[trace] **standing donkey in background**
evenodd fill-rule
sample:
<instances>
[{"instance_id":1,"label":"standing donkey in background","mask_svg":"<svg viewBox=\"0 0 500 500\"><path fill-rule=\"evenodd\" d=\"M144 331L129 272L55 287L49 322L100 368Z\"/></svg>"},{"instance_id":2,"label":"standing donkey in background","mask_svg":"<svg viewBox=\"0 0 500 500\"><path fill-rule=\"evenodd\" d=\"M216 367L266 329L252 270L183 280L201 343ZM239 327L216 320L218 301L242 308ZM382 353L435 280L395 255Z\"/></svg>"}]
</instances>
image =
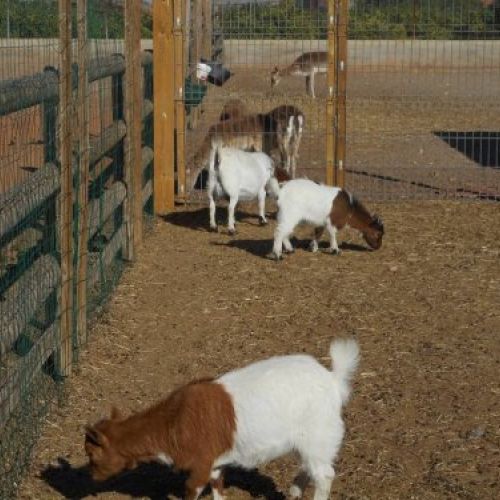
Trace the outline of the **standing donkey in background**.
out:
<instances>
[{"instance_id":1,"label":"standing donkey in background","mask_svg":"<svg viewBox=\"0 0 500 500\"><path fill-rule=\"evenodd\" d=\"M327 73L327 68L328 56L327 52L321 51L316 52L308 52L301 55L290 65L280 70L277 66L274 69L271 74L271 87L273 88L278 85L282 77L291 75L305 77L306 79L306 92L313 98L315 98L315 73Z\"/></svg>"},{"instance_id":2,"label":"standing donkey in background","mask_svg":"<svg viewBox=\"0 0 500 500\"><path fill-rule=\"evenodd\" d=\"M231 147L246 151L263 152L270 156L277 148L282 156L282 166L289 174L291 167L295 166L303 128L305 122L303 113L297 107L284 105L276 108L267 113L247 115L241 118L225 120L212 125L191 162L190 171L195 174L192 178L194 185L201 171L209 166L211 152L215 143L220 147Z\"/></svg>"},{"instance_id":3,"label":"standing donkey in background","mask_svg":"<svg viewBox=\"0 0 500 500\"><path fill-rule=\"evenodd\" d=\"M219 119L220 122L231 120L235 120L240 119L249 114L248 113L246 105L239 99L231 99L225 103L220 114Z\"/></svg>"}]
</instances>

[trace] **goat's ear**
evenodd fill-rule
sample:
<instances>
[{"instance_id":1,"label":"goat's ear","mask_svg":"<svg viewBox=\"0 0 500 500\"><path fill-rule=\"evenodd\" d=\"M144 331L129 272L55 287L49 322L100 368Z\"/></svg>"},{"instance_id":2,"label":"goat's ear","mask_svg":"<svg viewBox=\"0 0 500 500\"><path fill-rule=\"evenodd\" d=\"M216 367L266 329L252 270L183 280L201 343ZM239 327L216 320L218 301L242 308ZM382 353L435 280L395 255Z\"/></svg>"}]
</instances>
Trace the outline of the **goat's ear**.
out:
<instances>
[{"instance_id":1,"label":"goat's ear","mask_svg":"<svg viewBox=\"0 0 500 500\"><path fill-rule=\"evenodd\" d=\"M85 441L90 443L95 446L102 447L106 444L107 440L106 436L101 432L97 430L91 426L85 426Z\"/></svg>"},{"instance_id":2,"label":"goat's ear","mask_svg":"<svg viewBox=\"0 0 500 500\"><path fill-rule=\"evenodd\" d=\"M124 417L122 413L116 406L112 406L111 411L110 419L113 420L122 420Z\"/></svg>"},{"instance_id":3,"label":"goat's ear","mask_svg":"<svg viewBox=\"0 0 500 500\"><path fill-rule=\"evenodd\" d=\"M381 229L382 233L384 233L384 226L382 218L377 214L375 214L373 218L374 221L377 226Z\"/></svg>"},{"instance_id":4,"label":"goat's ear","mask_svg":"<svg viewBox=\"0 0 500 500\"><path fill-rule=\"evenodd\" d=\"M273 72L278 72L279 70L278 66L275 66L273 70Z\"/></svg>"}]
</instances>

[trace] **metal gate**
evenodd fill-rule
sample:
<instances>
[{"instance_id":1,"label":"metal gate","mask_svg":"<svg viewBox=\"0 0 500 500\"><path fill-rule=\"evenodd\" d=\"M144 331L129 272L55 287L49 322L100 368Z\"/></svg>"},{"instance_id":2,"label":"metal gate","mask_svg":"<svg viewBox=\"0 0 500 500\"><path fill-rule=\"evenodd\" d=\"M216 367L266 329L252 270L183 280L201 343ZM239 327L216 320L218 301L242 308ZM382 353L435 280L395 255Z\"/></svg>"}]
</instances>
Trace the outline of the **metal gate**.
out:
<instances>
[{"instance_id":1,"label":"metal gate","mask_svg":"<svg viewBox=\"0 0 500 500\"><path fill-rule=\"evenodd\" d=\"M306 176L326 183L342 185L345 147L346 42L348 1L306 2L287 0L264 2L233 0L193 0L186 2L174 0L172 7L173 17L173 43L175 79L175 180L176 200L200 200L206 180L202 170L208 163L209 136L223 129L229 145L245 143L244 136L254 129L263 134L262 149L279 162L285 163L275 139L276 131L264 124L271 113L285 110L285 121L290 118L286 110L293 109L303 115L302 135L298 149L297 176ZM225 124L220 126L223 108L227 110ZM275 87L271 84L273 72Z\"/></svg>"},{"instance_id":2,"label":"metal gate","mask_svg":"<svg viewBox=\"0 0 500 500\"><path fill-rule=\"evenodd\" d=\"M262 116L281 106L293 106L302 111L305 120L299 152L297 175L346 187L364 199L391 200L447 198L500 199L499 127L500 79L500 2L408 0L383 1L379 0L192 0L188 2L174 0L156 5L171 4L171 50L174 63L170 66L176 82L171 90L172 110L166 103L164 117L172 119L175 131L165 143L154 148L175 157L175 168L163 184L176 193L177 200L199 199L203 182L198 173L206 160L203 149L207 136L219 122L223 107L238 100L247 115ZM315 75L315 99L306 92L306 76L294 76L291 65L312 52L322 53L326 64L323 74ZM161 39L155 38L155 79L159 73ZM209 82L200 79L199 63L210 66ZM281 81L271 88L271 74L276 68ZM244 129L232 130L234 136L244 136ZM157 195L157 212L160 207L162 197ZM267 153L280 157L272 148Z\"/></svg>"}]
</instances>

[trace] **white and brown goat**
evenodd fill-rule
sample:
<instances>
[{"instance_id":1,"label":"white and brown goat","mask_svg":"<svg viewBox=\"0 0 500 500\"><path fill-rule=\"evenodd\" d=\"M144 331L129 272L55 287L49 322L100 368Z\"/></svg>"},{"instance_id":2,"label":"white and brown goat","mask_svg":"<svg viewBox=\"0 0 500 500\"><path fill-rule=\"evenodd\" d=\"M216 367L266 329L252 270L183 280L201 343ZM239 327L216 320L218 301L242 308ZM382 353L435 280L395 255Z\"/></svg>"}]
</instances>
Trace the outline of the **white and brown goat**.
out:
<instances>
[{"instance_id":1,"label":"white and brown goat","mask_svg":"<svg viewBox=\"0 0 500 500\"><path fill-rule=\"evenodd\" d=\"M273 250L271 257L275 259L281 259L283 247L288 254L294 251L289 238L298 224L304 222L316 226L314 238L311 243L311 250L314 252L318 250L318 240L326 227L330 237L330 245L329 252L336 254L340 253L336 238L337 232L346 226L360 231L368 245L375 250L381 248L384 231L384 225L379 216L370 214L366 208L354 196L343 189L319 184L307 179L296 179L285 183L279 190L277 225L275 232Z\"/></svg>"},{"instance_id":2,"label":"white and brown goat","mask_svg":"<svg viewBox=\"0 0 500 500\"><path fill-rule=\"evenodd\" d=\"M86 428L85 451L88 456L91 475L96 480L105 480L127 469L132 469L142 462L158 460L188 473L185 499L196 500L207 485L211 485L214 500L221 500L223 492L223 473L226 466L235 465L250 469L292 452L297 452L301 460L301 469L290 489L291 497L300 498L307 484L312 481L315 489L314 500L327 500L335 474L333 463L339 452L344 434L342 410L350 395L350 381L358 365L359 350L355 340L335 340L330 346L331 371L306 354L274 357L228 373L214 380L207 379L193 382L174 391L165 400L146 410L125 418L115 409L110 417Z\"/></svg>"}]
</instances>

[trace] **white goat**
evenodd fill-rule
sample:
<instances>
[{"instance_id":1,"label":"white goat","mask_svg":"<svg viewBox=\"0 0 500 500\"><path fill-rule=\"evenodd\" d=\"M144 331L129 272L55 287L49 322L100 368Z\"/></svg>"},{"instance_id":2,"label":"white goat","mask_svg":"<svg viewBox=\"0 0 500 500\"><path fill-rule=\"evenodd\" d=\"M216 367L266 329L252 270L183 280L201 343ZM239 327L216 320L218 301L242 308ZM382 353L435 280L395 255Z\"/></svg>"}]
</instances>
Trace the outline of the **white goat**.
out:
<instances>
[{"instance_id":1,"label":"white goat","mask_svg":"<svg viewBox=\"0 0 500 500\"><path fill-rule=\"evenodd\" d=\"M271 257L280 260L283 246L288 254L294 251L289 238L295 228L300 222L305 222L316 226L315 236L311 244L311 249L314 253L318 248L317 242L325 226L330 236L330 252L334 254L340 253L336 238L336 233L347 225L361 232L365 240L372 249L380 248L384 231L382 220L376 215L372 216L364 206L352 195L343 189L319 184L307 179L297 179L286 182L279 191L278 200L278 224L276 229L273 250Z\"/></svg>"},{"instance_id":2,"label":"white goat","mask_svg":"<svg viewBox=\"0 0 500 500\"><path fill-rule=\"evenodd\" d=\"M228 217L228 228L229 234L235 234L235 208L239 200L248 201L258 199L260 224L268 224L265 215L265 208L266 188L275 191L275 184L270 182L274 171L273 162L269 156L261 152L248 152L233 148L214 145L211 150L210 157L208 185L208 194L210 206L210 229L217 231L217 224L215 219L216 205L214 199L225 195L229 196Z\"/></svg>"},{"instance_id":3,"label":"white goat","mask_svg":"<svg viewBox=\"0 0 500 500\"><path fill-rule=\"evenodd\" d=\"M223 473L227 466L238 465L244 468L252 468L292 452L297 452L301 461L301 468L290 489L291 496L299 499L310 480L315 484L314 500L327 500L335 473L333 465L341 446L345 430L342 418L342 408L350 395L350 381L358 364L359 350L357 343L350 339L331 342L332 371L327 369L309 355L279 356L255 363L228 373L214 380L207 379L193 382L177 389L164 400L143 411L127 417L115 409L110 417L86 429L85 449L89 458L91 475L97 480L104 480L126 469L132 469L139 463L157 459L189 472L186 484L186 500L196 500L207 484L211 483L214 500L223 498Z\"/></svg>"}]
</instances>

